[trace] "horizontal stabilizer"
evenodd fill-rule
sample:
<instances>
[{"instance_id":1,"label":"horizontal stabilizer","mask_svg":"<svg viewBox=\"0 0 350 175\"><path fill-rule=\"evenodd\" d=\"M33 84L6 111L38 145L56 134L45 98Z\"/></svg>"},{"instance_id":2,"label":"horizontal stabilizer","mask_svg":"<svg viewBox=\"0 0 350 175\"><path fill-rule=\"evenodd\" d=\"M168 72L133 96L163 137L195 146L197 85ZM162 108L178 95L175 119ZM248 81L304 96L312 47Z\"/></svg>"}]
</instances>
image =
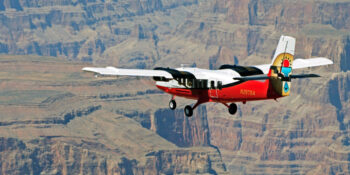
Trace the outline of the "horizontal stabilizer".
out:
<instances>
[{"instance_id":1,"label":"horizontal stabilizer","mask_svg":"<svg viewBox=\"0 0 350 175\"><path fill-rule=\"evenodd\" d=\"M295 59L293 65L293 69L297 69L304 68L320 66L330 65L333 64L333 61L329 60L331 59L325 58L320 57L318 58L302 59L301 58Z\"/></svg>"},{"instance_id":2,"label":"horizontal stabilizer","mask_svg":"<svg viewBox=\"0 0 350 175\"><path fill-rule=\"evenodd\" d=\"M333 61L327 58L319 57L320 58L316 58L302 59L301 58L295 59L292 65L292 69L296 69L309 68L313 67L329 65L333 64ZM268 74L269 70L271 65L269 64L265 64L261 65L257 65L253 66L261 70L264 74Z\"/></svg>"},{"instance_id":3,"label":"horizontal stabilizer","mask_svg":"<svg viewBox=\"0 0 350 175\"><path fill-rule=\"evenodd\" d=\"M297 74L295 75L294 75L289 76L293 79L308 78L312 78L321 77L319 75L315 74Z\"/></svg>"},{"instance_id":4,"label":"horizontal stabilizer","mask_svg":"<svg viewBox=\"0 0 350 175\"><path fill-rule=\"evenodd\" d=\"M269 79L269 76L265 75L258 75L256 76L252 76L240 77L232 78L235 80L245 81L254 80L264 80Z\"/></svg>"}]
</instances>

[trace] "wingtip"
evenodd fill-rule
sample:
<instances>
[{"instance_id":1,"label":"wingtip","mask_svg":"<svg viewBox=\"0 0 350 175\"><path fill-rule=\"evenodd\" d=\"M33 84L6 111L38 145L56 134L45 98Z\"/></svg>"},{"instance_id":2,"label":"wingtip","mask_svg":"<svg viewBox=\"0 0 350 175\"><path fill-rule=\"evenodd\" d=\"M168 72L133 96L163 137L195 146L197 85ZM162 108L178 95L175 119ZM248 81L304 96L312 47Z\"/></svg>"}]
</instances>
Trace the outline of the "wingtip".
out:
<instances>
[{"instance_id":1,"label":"wingtip","mask_svg":"<svg viewBox=\"0 0 350 175\"><path fill-rule=\"evenodd\" d=\"M91 68L87 67L85 67L81 69L83 70L81 71L87 71Z\"/></svg>"},{"instance_id":2,"label":"wingtip","mask_svg":"<svg viewBox=\"0 0 350 175\"><path fill-rule=\"evenodd\" d=\"M334 64L334 63L331 59L324 57L320 57L326 61L324 62L327 62L329 64Z\"/></svg>"},{"instance_id":3,"label":"wingtip","mask_svg":"<svg viewBox=\"0 0 350 175\"><path fill-rule=\"evenodd\" d=\"M330 63L330 64L334 64L334 62L332 60L328 59Z\"/></svg>"},{"instance_id":4,"label":"wingtip","mask_svg":"<svg viewBox=\"0 0 350 175\"><path fill-rule=\"evenodd\" d=\"M82 68L82 71L89 72L95 72L92 67L86 67Z\"/></svg>"}]
</instances>

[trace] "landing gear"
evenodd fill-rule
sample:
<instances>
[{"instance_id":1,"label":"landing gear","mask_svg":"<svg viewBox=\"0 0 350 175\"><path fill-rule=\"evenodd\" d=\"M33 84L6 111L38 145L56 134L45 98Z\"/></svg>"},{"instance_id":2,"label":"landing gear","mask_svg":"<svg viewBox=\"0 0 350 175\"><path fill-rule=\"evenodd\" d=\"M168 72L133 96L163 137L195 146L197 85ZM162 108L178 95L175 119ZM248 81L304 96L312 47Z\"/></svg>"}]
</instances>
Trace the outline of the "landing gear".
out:
<instances>
[{"instance_id":1,"label":"landing gear","mask_svg":"<svg viewBox=\"0 0 350 175\"><path fill-rule=\"evenodd\" d=\"M171 110L175 110L176 108L176 101L175 100L171 100L169 103L169 107Z\"/></svg>"},{"instance_id":2,"label":"landing gear","mask_svg":"<svg viewBox=\"0 0 350 175\"><path fill-rule=\"evenodd\" d=\"M193 108L191 106L187 105L186 107L185 105L184 112L187 117L191 117L193 114Z\"/></svg>"},{"instance_id":3,"label":"landing gear","mask_svg":"<svg viewBox=\"0 0 350 175\"><path fill-rule=\"evenodd\" d=\"M190 105L187 105L184 109L185 114L187 117L191 117L193 114L193 110L195 109L201 104L208 102L208 101L201 99L200 98L197 102L197 104L196 102L192 108Z\"/></svg>"},{"instance_id":4,"label":"landing gear","mask_svg":"<svg viewBox=\"0 0 350 175\"><path fill-rule=\"evenodd\" d=\"M200 98L197 102L197 103L194 104L192 108L190 105L185 106L184 111L184 112L187 117L191 117L193 114L193 110L197 108L200 104L207 102L208 102L208 101L201 99ZM172 97L169 103L169 107L171 110L175 110L176 109L176 105L175 96L172 96Z\"/></svg>"},{"instance_id":5,"label":"landing gear","mask_svg":"<svg viewBox=\"0 0 350 175\"><path fill-rule=\"evenodd\" d=\"M234 103L233 103L229 105L228 110L231 115L234 115L237 111L237 105Z\"/></svg>"}]
</instances>

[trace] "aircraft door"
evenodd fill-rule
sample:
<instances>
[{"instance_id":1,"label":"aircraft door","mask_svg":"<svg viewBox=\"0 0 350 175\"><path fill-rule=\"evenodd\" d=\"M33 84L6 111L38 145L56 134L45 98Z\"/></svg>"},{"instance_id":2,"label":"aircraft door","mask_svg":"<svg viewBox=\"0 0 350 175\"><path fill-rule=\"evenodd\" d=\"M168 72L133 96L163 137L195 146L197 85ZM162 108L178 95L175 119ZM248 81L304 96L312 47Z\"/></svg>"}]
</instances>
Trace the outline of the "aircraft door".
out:
<instances>
[{"instance_id":1,"label":"aircraft door","mask_svg":"<svg viewBox=\"0 0 350 175\"><path fill-rule=\"evenodd\" d=\"M210 84L209 85L209 96L212 98L218 98L218 93L217 82L214 80L209 81Z\"/></svg>"}]
</instances>

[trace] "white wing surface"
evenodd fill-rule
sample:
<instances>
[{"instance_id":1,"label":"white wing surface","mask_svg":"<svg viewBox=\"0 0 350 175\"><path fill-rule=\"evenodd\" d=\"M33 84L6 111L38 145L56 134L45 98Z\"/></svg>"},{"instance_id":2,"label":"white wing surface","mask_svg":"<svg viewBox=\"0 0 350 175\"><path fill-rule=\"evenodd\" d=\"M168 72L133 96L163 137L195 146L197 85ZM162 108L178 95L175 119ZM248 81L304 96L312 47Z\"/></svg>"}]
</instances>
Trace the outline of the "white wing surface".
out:
<instances>
[{"instance_id":1,"label":"white wing surface","mask_svg":"<svg viewBox=\"0 0 350 175\"><path fill-rule=\"evenodd\" d=\"M112 67L101 68L93 67L86 67L82 69L83 71L92 72L102 75L113 76L134 76L153 77L163 77L168 79L172 79L173 77L171 74L165 71L161 70L153 70L135 69L123 69Z\"/></svg>"},{"instance_id":2,"label":"white wing surface","mask_svg":"<svg viewBox=\"0 0 350 175\"><path fill-rule=\"evenodd\" d=\"M333 64L333 63L334 62L327 58L319 57L320 58L315 58L303 59L299 58L294 60L292 67L294 69L308 68L310 67L323 66ZM271 65L269 64L266 64L262 65L255 65L254 67L258 68L263 71L264 74L268 74L269 70Z\"/></svg>"},{"instance_id":3,"label":"white wing surface","mask_svg":"<svg viewBox=\"0 0 350 175\"><path fill-rule=\"evenodd\" d=\"M333 63L334 62L327 58L320 57L318 58L302 59L299 58L294 60L292 69L296 69L312 67L328 65L333 64Z\"/></svg>"}]
</instances>

